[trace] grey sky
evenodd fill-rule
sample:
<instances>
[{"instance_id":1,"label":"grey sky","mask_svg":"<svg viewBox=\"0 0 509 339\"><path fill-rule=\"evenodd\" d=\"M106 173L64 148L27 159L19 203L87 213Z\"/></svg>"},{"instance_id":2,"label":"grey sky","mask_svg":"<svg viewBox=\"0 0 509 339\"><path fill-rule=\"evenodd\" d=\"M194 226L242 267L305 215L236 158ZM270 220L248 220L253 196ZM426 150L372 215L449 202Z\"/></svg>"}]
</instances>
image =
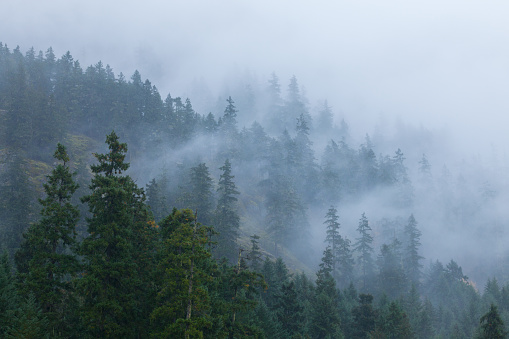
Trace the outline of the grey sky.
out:
<instances>
[{"instance_id":1,"label":"grey sky","mask_svg":"<svg viewBox=\"0 0 509 339\"><path fill-rule=\"evenodd\" d=\"M341 111L357 126L364 120L375 121L380 114L399 116L406 121L436 129L446 125L453 130L457 141L468 146L480 145L484 147L493 141L504 149L509 143L507 127L509 104L509 1L394 1L325 1L273 0L99 1L27 0L3 1L0 5L0 40L12 48L19 44L23 52L32 46L37 50L52 46L59 57L68 50L85 67L100 60L129 77L136 69L160 89L161 94L183 95L189 83L202 77L213 88L223 83L223 76L235 69L250 69L264 81L273 70L278 74L284 86L294 73L306 90L312 105L319 99L328 99L335 111Z\"/></svg>"}]
</instances>

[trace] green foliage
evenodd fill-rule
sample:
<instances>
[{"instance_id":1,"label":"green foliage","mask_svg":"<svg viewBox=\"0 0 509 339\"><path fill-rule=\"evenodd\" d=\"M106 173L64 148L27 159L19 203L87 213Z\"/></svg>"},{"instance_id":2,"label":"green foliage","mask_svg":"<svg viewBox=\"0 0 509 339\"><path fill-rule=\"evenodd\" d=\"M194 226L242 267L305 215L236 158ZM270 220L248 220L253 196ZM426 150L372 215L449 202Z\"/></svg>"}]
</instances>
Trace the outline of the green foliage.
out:
<instances>
[{"instance_id":1,"label":"green foliage","mask_svg":"<svg viewBox=\"0 0 509 339\"><path fill-rule=\"evenodd\" d=\"M0 337L6 337L8 329L14 324L15 318L15 312L18 308L19 300L18 293L16 289L15 281L7 252L4 252L0 258Z\"/></svg>"},{"instance_id":2,"label":"green foliage","mask_svg":"<svg viewBox=\"0 0 509 339\"><path fill-rule=\"evenodd\" d=\"M108 154L95 154L99 164L90 166L94 175L90 186L91 194L82 198L83 202L87 203L92 217L88 219L88 237L84 239L80 247L80 252L84 260L84 272L78 286L83 302L82 317L91 336L114 337L137 334L141 335L147 331L148 310L139 304L151 300L150 277L145 270L150 268L150 253L153 228L149 222L147 210L144 204L145 196L143 190L137 187L130 177L120 175L130 166L124 162L127 145L119 142L116 134L112 132L106 139L109 149Z\"/></svg>"},{"instance_id":3,"label":"green foliage","mask_svg":"<svg viewBox=\"0 0 509 339\"><path fill-rule=\"evenodd\" d=\"M61 335L72 326L62 322L68 312L68 308L73 302L70 297L73 289L70 278L75 276L79 270L78 261L74 253L76 249L76 227L79 217L79 212L76 206L71 205L71 199L78 186L74 181L69 166L69 157L64 146L58 143L54 158L60 162L47 178L47 183L43 184L46 197L38 200L42 207L40 221L31 225L24 235L25 240L16 256L17 266L21 268L20 278L22 282L21 292L25 297L33 293L50 323L52 333L57 333Z\"/></svg>"},{"instance_id":4,"label":"green foliage","mask_svg":"<svg viewBox=\"0 0 509 339\"><path fill-rule=\"evenodd\" d=\"M362 284L362 288L364 292L369 289L370 285L369 281L373 276L374 265L372 256L373 250L372 246L373 238L371 235L371 228L369 224L368 220L364 213L363 213L359 222L359 225L357 229L360 235L356 242L354 246L354 250L358 253L358 260L359 268L361 272L360 277Z\"/></svg>"},{"instance_id":5,"label":"green foliage","mask_svg":"<svg viewBox=\"0 0 509 339\"><path fill-rule=\"evenodd\" d=\"M207 241L207 232L205 227L196 222L196 217L190 209L179 211L175 209L161 224L162 243L159 256L158 273L160 282L158 288L157 305L151 314L153 336L162 338L173 337L202 337L204 329L211 326L209 313L210 305L210 300L206 284L212 280L214 271L207 271L207 261L210 257L210 253L205 248Z\"/></svg>"},{"instance_id":6,"label":"green foliage","mask_svg":"<svg viewBox=\"0 0 509 339\"><path fill-rule=\"evenodd\" d=\"M480 338L492 339L505 338L507 337L507 332L505 328L504 324L498 312L497 307L493 304L491 304L489 311L480 318L481 333L479 337Z\"/></svg>"},{"instance_id":7,"label":"green foliage","mask_svg":"<svg viewBox=\"0 0 509 339\"><path fill-rule=\"evenodd\" d=\"M236 241L237 241L240 224L240 219L237 212L237 208L236 204L238 200L236 196L240 194L237 190L236 186L233 180L235 178L231 173L231 162L227 159L222 167L218 168L222 171L219 181L217 191L219 195L214 219L215 221L215 228L219 235L217 241L217 246L213 254L218 258L225 256L231 261L235 261L235 255L237 251Z\"/></svg>"}]
</instances>

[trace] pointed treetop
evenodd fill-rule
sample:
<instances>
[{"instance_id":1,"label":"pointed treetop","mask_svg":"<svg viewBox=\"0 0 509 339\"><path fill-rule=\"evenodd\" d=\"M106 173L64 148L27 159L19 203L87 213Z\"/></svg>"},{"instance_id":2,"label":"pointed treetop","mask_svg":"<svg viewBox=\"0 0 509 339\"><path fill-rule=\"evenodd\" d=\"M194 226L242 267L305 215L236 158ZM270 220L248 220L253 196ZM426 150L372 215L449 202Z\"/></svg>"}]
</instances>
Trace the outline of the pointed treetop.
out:
<instances>
[{"instance_id":1,"label":"pointed treetop","mask_svg":"<svg viewBox=\"0 0 509 339\"><path fill-rule=\"evenodd\" d=\"M129 168L129 164L124 162L127 150L127 143L119 143L119 138L113 130L106 138L106 142L108 145L110 152L106 154L102 154L94 153L94 155L100 163L97 165L92 165L91 168L94 173L104 172L106 176L111 176L114 174L120 174L125 171Z\"/></svg>"}]
</instances>

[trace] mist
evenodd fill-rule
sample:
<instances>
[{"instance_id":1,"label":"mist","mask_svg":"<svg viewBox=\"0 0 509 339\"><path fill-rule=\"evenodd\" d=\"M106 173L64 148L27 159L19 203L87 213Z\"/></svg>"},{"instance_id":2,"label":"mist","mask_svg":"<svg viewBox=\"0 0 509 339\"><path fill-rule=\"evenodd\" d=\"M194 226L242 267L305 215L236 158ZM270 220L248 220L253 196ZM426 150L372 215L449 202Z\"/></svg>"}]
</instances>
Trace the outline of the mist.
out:
<instances>
[{"instance_id":1,"label":"mist","mask_svg":"<svg viewBox=\"0 0 509 339\"><path fill-rule=\"evenodd\" d=\"M509 255L502 245L509 240L507 232L507 148L509 138L506 127L509 108L509 25L506 16L509 6L506 2L430 1L420 4L397 1L316 2L292 1L178 1L171 3L160 1L123 1L122 6L93 0L80 4L64 1L45 2L21 0L2 4L1 41L12 49L19 44L23 52L32 46L37 50L51 46L58 58L69 50L84 68L101 60L128 78L136 69L156 86L164 100L169 92L174 97L191 98L195 112L204 115L210 112L217 118L222 116L227 98L232 96L239 111L239 128L250 128L256 120L267 130L266 102L262 99L252 104L249 100L249 92L263 98L271 74L275 71L280 81L282 98L286 96L289 79L295 75L307 108L315 123L325 99L331 107L334 124L338 129L343 119L349 125L348 145L356 151L368 133L373 143L375 155L393 155L399 147L406 157L405 164L414 187L416 200L412 208L395 208L387 203L394 191L376 190L341 205L341 200L330 202L338 205L343 230L354 241L359 217L364 211L376 230L384 218L407 218L413 212L422 231L423 256L427 260L456 260L462 264L467 275L480 280L498 272L496 263L484 272L479 271L491 258L504 258ZM133 172L139 175L138 181L144 184L159 175L160 169L184 162L190 167L199 162L210 164L211 174L217 180L221 160L207 146L210 140L202 136L175 153L148 155L144 165L133 165ZM330 204L316 204L306 207L314 246L313 262L318 262L324 246L323 218ZM444 187L440 181L446 171L450 173L450 208L455 209L454 217L444 215L447 209L437 198ZM240 188L251 185L250 169L259 165L247 162L233 167ZM418 163L425 153L431 165L432 184L419 184ZM311 135L317 164L330 140ZM481 189L487 184L494 191L485 206ZM244 224L245 235L249 235L257 227ZM244 201L244 215L255 214ZM275 128L270 137L281 137ZM341 141L339 131L333 140Z\"/></svg>"}]
</instances>

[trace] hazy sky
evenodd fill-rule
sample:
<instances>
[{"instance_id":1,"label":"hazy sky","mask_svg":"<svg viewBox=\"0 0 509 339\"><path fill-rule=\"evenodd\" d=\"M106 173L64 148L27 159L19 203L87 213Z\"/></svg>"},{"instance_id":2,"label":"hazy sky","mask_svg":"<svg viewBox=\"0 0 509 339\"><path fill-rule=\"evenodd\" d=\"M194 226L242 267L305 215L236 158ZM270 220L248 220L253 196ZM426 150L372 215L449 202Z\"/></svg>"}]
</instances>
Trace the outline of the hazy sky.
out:
<instances>
[{"instance_id":1,"label":"hazy sky","mask_svg":"<svg viewBox=\"0 0 509 339\"><path fill-rule=\"evenodd\" d=\"M375 121L381 115L400 116L403 120L433 128L450 127L458 141L469 146L478 144L484 147L493 141L503 150L509 143L508 122L509 96L509 2L456 0L442 1L361 1L237 0L133 1L5 0L0 2L0 41L12 48L19 44L23 52L32 46L38 50L52 46L59 57L68 50L85 67L100 60L128 77L137 69L159 89L164 98L169 91L174 95L184 95L191 81L202 78L213 88L223 83L223 76L236 71L251 70L264 82L274 70L285 85L294 73L306 90L311 103L327 98L335 111L341 111L358 125L363 120Z\"/></svg>"}]
</instances>

